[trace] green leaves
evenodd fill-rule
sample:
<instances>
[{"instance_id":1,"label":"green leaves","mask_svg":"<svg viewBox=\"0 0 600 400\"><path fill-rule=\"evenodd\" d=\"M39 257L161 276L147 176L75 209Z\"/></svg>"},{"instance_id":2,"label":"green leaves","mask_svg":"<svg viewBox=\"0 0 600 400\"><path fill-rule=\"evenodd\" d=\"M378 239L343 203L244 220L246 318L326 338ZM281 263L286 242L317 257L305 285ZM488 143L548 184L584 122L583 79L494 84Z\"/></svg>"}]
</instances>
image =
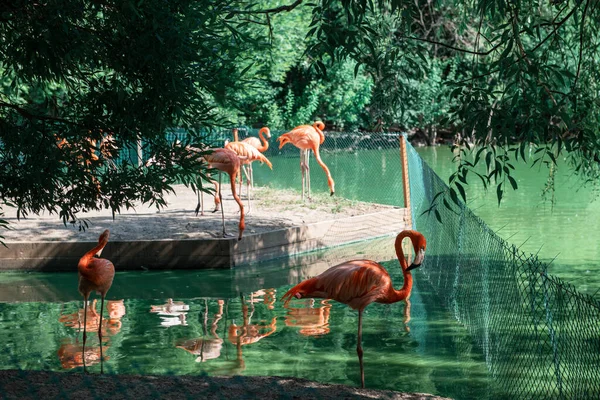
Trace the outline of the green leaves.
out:
<instances>
[{"instance_id":1,"label":"green leaves","mask_svg":"<svg viewBox=\"0 0 600 400\"><path fill-rule=\"evenodd\" d=\"M178 0L166 3L156 0L91 3L83 8L76 2L58 0L41 3L19 2L8 20L0 19L0 35L7 44L0 49L0 205L13 201L21 217L46 210L57 214L66 222L76 222L79 211L108 208L115 213L140 201L164 207L163 193L170 191L174 182L183 182L192 186L199 172L207 167L197 158L191 158L184 146L173 147L168 139L171 128L186 128L196 140L198 127L222 123L213 110L227 97L227 88L233 87L254 68L247 49L261 45L263 38L253 33L244 17L228 15L232 9L242 8L243 4L235 1L205 2ZM150 156L157 156L165 162L161 168L141 168L139 164ZM135 148L141 139L145 144L142 160L138 160ZM110 139L115 146L100 144ZM86 229L85 221L80 221L79 228Z\"/></svg>"}]
</instances>

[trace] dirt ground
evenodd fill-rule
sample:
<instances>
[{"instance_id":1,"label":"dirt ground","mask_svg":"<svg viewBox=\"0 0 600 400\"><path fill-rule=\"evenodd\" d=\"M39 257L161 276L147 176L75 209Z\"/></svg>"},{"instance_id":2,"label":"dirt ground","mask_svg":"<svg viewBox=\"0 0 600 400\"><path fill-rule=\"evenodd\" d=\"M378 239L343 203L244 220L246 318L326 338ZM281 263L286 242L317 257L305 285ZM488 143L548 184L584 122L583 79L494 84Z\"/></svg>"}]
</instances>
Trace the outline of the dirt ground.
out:
<instances>
[{"instance_id":1,"label":"dirt ground","mask_svg":"<svg viewBox=\"0 0 600 400\"><path fill-rule=\"evenodd\" d=\"M45 399L49 398L88 399L109 399L113 400L124 399L208 399L213 400L227 399L324 399L387 399L410 400L444 400L445 398L426 394L393 392L384 390L362 389L348 386L324 384L297 378L269 377L225 377L189 376L174 377L162 376L92 375L30 371L0 371L0 399Z\"/></svg>"},{"instance_id":2,"label":"dirt ground","mask_svg":"<svg viewBox=\"0 0 600 400\"><path fill-rule=\"evenodd\" d=\"M77 215L90 224L85 231L79 231L77 226L69 223L65 226L58 215L30 215L27 219L16 220L16 209L6 208L4 218L10 222L11 230L0 232L6 242L51 241L95 241L100 233L105 229L111 229L111 240L193 239L221 237L222 230L221 212L212 213L214 202L211 195L204 194L205 205L205 216L196 216L194 211L198 202L196 193L182 185L175 185L176 193L167 196L167 208L159 211L154 207L140 205L131 210L124 210L113 219L110 210L93 211ZM312 201L302 201L299 193L291 190L277 190L265 187L255 187L252 193L252 203L249 212L245 187L242 198L246 212L246 226L245 235L339 218L375 212L390 208L391 206L354 201L322 193L313 194ZM239 209L228 186L223 185L224 210L227 233L237 235L239 216Z\"/></svg>"}]
</instances>

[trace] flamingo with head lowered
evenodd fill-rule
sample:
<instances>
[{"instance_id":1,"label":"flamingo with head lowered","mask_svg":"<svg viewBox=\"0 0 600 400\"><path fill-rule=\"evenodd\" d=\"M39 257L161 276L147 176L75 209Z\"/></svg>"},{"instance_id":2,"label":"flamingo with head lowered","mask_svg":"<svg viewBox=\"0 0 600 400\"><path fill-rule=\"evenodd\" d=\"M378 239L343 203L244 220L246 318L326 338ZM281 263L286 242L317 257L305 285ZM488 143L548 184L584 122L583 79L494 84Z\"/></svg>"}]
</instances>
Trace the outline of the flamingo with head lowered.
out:
<instances>
[{"instance_id":1,"label":"flamingo with head lowered","mask_svg":"<svg viewBox=\"0 0 600 400\"><path fill-rule=\"evenodd\" d=\"M80 260L78 264L79 283L78 289L84 298L84 318L83 347L82 354L85 354L87 314L86 309L91 291L95 291L101 295L101 304L98 327L98 334L100 349L100 360L102 360L102 316L105 296L112 284L115 273L115 269L113 263L107 259L99 258L94 258L100 256L102 251L108 242L110 233L108 229L99 236L98 245L86 253ZM85 372L85 356L83 366ZM102 362L101 364L101 374L103 371Z\"/></svg>"},{"instance_id":2,"label":"flamingo with head lowered","mask_svg":"<svg viewBox=\"0 0 600 400\"><path fill-rule=\"evenodd\" d=\"M235 180L240 171L241 159L245 159L245 157L240 157L232 150L225 148L212 149L212 152L203 156L203 159L208 163L210 168L215 168L219 170L219 182L213 181L216 187L215 202L217 205L215 212L222 202L221 187L221 172L224 172L228 174L230 178L232 194L239 207L240 212L238 240L241 240L245 226L245 220L244 207L242 202L236 191L235 184ZM228 236L225 230L224 213L222 206L221 207L223 234L223 238Z\"/></svg>"},{"instance_id":3,"label":"flamingo with head lowered","mask_svg":"<svg viewBox=\"0 0 600 400\"><path fill-rule=\"evenodd\" d=\"M295 146L300 149L300 163L302 175L302 199L304 199L306 191L310 200L310 185L309 156L308 151L312 150L318 163L326 173L328 184L330 191L330 195L333 195L335 191L335 184L327 165L321 159L319 151L319 146L323 143L325 138L323 132L325 127L324 123L320 121L316 121L312 126L308 125L302 125L295 128L293 130L282 135L276 140L280 142L279 150L287 143L291 143Z\"/></svg>"},{"instance_id":4,"label":"flamingo with head lowered","mask_svg":"<svg viewBox=\"0 0 600 400\"><path fill-rule=\"evenodd\" d=\"M235 141L233 142L227 142L224 147L236 153L240 158L242 168L246 165L250 165L257 160L268 165L271 170L272 168L272 163L261 153L254 147L248 143ZM250 184L251 174L246 169L248 205L248 214L250 211L251 207ZM241 177L240 179L240 194L241 192Z\"/></svg>"},{"instance_id":5,"label":"flamingo with head lowered","mask_svg":"<svg viewBox=\"0 0 600 400\"><path fill-rule=\"evenodd\" d=\"M359 358L362 388L364 388L364 375L362 341L362 315L365 308L373 302L388 304L404 300L410 296L413 282L410 270L420 266L424 258L426 246L426 240L422 234L413 230L405 230L398 234L395 243L396 254L400 262L404 279L403 286L398 290L393 287L391 278L383 266L371 260L353 260L334 266L317 276L304 281L291 288L283 297L286 306L290 299L317 298L332 299L348 305L352 308L358 310L358 328L357 353ZM407 237L411 239L415 252L413 263L409 267L402 250L402 240Z\"/></svg>"}]
</instances>

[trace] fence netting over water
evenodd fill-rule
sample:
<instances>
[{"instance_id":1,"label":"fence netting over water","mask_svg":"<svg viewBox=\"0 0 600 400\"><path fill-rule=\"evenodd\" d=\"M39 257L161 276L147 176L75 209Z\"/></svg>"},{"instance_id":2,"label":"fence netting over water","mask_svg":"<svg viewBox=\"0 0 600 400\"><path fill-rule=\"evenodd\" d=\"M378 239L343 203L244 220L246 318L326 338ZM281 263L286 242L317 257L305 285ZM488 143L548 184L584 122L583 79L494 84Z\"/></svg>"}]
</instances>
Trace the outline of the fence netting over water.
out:
<instances>
[{"instance_id":1,"label":"fence netting over water","mask_svg":"<svg viewBox=\"0 0 600 400\"><path fill-rule=\"evenodd\" d=\"M500 393L512 398L556 398L583 399L600 398L600 304L590 297L577 292L573 286L547 274L547 265L541 262L533 255L527 255L505 242L463 204L459 207L447 197L452 210L443 206L441 194L436 199L442 223L438 221L433 212L427 213L437 193L447 191L448 187L420 157L414 149L409 145L410 192L414 227L427 237L428 243L426 262L422 271L442 302L469 331L483 353L489 371L493 374Z\"/></svg>"}]
</instances>

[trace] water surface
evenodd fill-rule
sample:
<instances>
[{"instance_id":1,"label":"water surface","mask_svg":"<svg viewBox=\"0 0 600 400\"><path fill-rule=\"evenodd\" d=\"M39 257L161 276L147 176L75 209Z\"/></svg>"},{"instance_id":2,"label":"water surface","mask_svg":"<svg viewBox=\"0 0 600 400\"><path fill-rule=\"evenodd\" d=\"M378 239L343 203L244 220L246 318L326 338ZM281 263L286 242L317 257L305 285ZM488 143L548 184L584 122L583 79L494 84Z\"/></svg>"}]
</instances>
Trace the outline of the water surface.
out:
<instances>
[{"instance_id":1,"label":"water surface","mask_svg":"<svg viewBox=\"0 0 600 400\"><path fill-rule=\"evenodd\" d=\"M293 300L286 309L279 299L298 280L319 271L307 270L308 261L292 266L286 261L275 262L240 268L236 271L118 272L108 297L102 329L104 336L104 370L110 373L145 374L184 374L293 376L322 382L360 385L359 367L356 351L357 313L340 303L321 300ZM373 304L367 308L364 318L363 344L367 387L405 391L433 393L458 399L487 398L492 384L482 357L463 328L438 303L417 271L409 311L405 302L389 305ZM0 302L0 331L5 345L0 358L0 368L39 369L61 371L80 371L83 359L81 348L82 303L76 291L77 274L61 273L57 274L0 274L0 286L25 294L12 296L17 302ZM86 362L91 372L99 372L98 322L93 313L88 313L89 336L86 353ZM397 261L384 263L397 283L402 279ZM28 293L32 293L36 301L28 301ZM92 305L99 311L99 302Z\"/></svg>"}]
</instances>

